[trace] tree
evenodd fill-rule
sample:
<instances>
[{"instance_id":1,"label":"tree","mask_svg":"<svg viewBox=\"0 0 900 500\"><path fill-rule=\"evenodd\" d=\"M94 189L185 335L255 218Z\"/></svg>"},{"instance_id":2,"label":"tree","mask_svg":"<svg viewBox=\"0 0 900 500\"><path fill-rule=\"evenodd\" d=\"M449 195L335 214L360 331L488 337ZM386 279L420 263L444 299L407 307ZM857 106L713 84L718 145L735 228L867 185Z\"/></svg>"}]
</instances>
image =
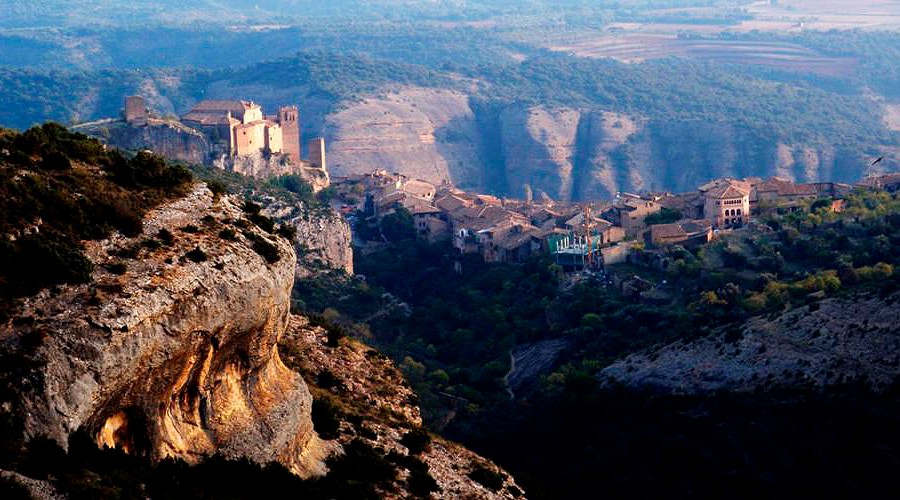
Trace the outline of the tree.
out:
<instances>
[{"instance_id":1,"label":"tree","mask_svg":"<svg viewBox=\"0 0 900 500\"><path fill-rule=\"evenodd\" d=\"M666 224L673 223L683 218L683 214L678 210L667 208L662 208L661 210L645 217L644 221L646 225Z\"/></svg>"},{"instance_id":2,"label":"tree","mask_svg":"<svg viewBox=\"0 0 900 500\"><path fill-rule=\"evenodd\" d=\"M381 224L382 231L385 237L392 242L398 242L415 238L415 229L413 216L405 207L397 207L393 213L387 215L382 219Z\"/></svg>"}]
</instances>

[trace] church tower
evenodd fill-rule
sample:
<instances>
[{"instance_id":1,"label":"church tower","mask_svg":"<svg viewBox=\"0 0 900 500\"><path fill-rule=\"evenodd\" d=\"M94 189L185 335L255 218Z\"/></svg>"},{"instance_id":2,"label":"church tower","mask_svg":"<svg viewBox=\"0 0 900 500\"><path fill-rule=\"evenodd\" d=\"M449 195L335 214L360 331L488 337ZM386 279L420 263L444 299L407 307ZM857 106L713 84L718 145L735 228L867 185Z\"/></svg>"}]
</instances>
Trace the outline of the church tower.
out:
<instances>
[{"instance_id":1,"label":"church tower","mask_svg":"<svg viewBox=\"0 0 900 500\"><path fill-rule=\"evenodd\" d=\"M301 158L301 145L299 115L298 108L294 106L280 108L278 112L278 122L282 128L283 147L283 151L288 154L295 165L300 165Z\"/></svg>"}]
</instances>

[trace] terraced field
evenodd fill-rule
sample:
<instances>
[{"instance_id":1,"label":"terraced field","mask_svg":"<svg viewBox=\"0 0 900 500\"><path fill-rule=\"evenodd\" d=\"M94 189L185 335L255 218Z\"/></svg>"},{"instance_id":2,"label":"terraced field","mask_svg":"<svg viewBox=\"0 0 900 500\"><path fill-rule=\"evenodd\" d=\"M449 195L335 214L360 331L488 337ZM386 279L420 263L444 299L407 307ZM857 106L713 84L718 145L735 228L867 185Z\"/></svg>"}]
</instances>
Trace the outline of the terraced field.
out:
<instances>
[{"instance_id":1,"label":"terraced field","mask_svg":"<svg viewBox=\"0 0 900 500\"><path fill-rule=\"evenodd\" d=\"M810 49L797 45L774 42L757 42L705 39L680 38L674 35L631 33L611 35L604 35L594 38L583 36L576 40L563 41L550 46L552 50L565 52L585 57L600 57L611 58L627 62L636 62L673 56L690 57L726 63L752 64L834 76L849 74L856 68L856 61L851 58L840 58L824 56Z\"/></svg>"}]
</instances>

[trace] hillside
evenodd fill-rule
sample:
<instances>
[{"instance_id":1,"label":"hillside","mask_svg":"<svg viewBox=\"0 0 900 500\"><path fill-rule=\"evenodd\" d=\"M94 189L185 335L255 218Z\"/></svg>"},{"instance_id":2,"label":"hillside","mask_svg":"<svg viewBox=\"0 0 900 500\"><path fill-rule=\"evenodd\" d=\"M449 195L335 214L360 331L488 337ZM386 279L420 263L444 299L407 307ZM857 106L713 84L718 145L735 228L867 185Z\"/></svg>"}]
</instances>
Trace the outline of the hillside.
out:
<instances>
[{"instance_id":1,"label":"hillside","mask_svg":"<svg viewBox=\"0 0 900 500\"><path fill-rule=\"evenodd\" d=\"M672 344L644 353L632 355L605 368L599 374L601 380L611 383L683 394L711 393L717 391L749 392L780 387L812 386L822 388L852 381L865 381L878 391L891 386L900 374L900 341L894 319L900 316L900 294L887 292L881 295L873 293L830 299L781 314L754 318L741 325L739 333L729 330L716 332L709 337L688 342Z\"/></svg>"},{"instance_id":2,"label":"hillside","mask_svg":"<svg viewBox=\"0 0 900 500\"><path fill-rule=\"evenodd\" d=\"M881 75L873 78L800 76L771 70L686 59L667 59L636 64L533 52L521 62L496 61L469 67L417 65L321 51L312 51L268 62L216 70L160 69L44 72L36 69L0 69L0 87L8 89L12 104L0 112L0 121L19 128L47 118L81 121L119 116L123 96L136 93L146 96L150 105L160 115L182 114L201 98L252 98L270 110L287 102L300 105L303 137L325 136L336 175L367 172L380 167L435 181L449 179L461 186L503 195L522 196L526 184L557 199L609 198L619 191L661 190L685 191L713 177L779 175L803 181L825 180L851 182L898 164L898 133L889 128L894 97L871 95L868 83L887 93L895 80L889 64L881 59L863 60L861 68ZM848 36L854 54L865 51L872 39ZM798 41L821 47L822 42L812 37ZM873 169L870 160L881 156L886 159ZM560 81L552 75L568 75Z\"/></svg>"},{"instance_id":3,"label":"hillside","mask_svg":"<svg viewBox=\"0 0 900 500\"><path fill-rule=\"evenodd\" d=\"M314 238L304 240L316 225L332 223L307 204L284 209L288 195L262 206L228 192L222 183L196 184L188 171L144 152L130 158L104 148L98 142L51 124L22 133L0 131L2 188L2 322L0 328L0 465L4 495L25 487L77 497L174 497L191 493L202 498L245 498L291 492L331 498L406 498L414 496L508 498L522 494L511 477L491 462L455 444L428 436L421 428L417 405L397 369L375 351L353 343L353 354L334 348L347 343L326 333L336 328L327 322L291 314L291 293L299 265L305 274L320 270L294 252L296 247L317 255L317 266L352 270L345 253L335 253ZM364 393L313 394L304 376L323 386L325 370L336 380L364 387ZM337 414L327 410L337 404L357 409L345 415L356 427L330 428ZM371 413L364 403L383 398L391 411ZM349 245L339 223L331 246ZM359 427L361 420L379 423L376 434ZM207 474L220 478L208 485ZM285 365L280 350L289 350Z\"/></svg>"}]
</instances>

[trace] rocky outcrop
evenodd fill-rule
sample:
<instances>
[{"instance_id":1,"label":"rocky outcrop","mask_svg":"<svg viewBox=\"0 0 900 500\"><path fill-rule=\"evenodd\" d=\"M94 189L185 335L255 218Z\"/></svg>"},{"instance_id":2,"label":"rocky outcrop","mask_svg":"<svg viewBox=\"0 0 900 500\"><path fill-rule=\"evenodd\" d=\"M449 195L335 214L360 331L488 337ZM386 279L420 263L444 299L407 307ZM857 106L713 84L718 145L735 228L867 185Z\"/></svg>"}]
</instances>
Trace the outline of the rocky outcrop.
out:
<instances>
[{"instance_id":1,"label":"rocky outcrop","mask_svg":"<svg viewBox=\"0 0 900 500\"><path fill-rule=\"evenodd\" d=\"M227 157L223 155L213 160L212 165L219 169L240 174L247 177L266 178L278 176L296 174L310 184L314 192L318 192L330 185L330 180L327 171L318 168L304 167L298 167L288 159L287 155L281 154L264 154L261 150L250 154L233 157Z\"/></svg>"},{"instance_id":2,"label":"rocky outcrop","mask_svg":"<svg viewBox=\"0 0 900 500\"><path fill-rule=\"evenodd\" d=\"M687 343L675 343L650 352L632 355L609 366L600 373L600 379L631 386L655 388L667 392L693 394L721 390L744 391L781 386L813 385L822 387L852 380L865 380L876 389L890 385L900 374L900 332L895 319L900 316L900 292L884 297L861 295L845 298L835 298L799 308L772 318L757 316L738 329L720 331L711 336Z\"/></svg>"},{"instance_id":3,"label":"rocky outcrop","mask_svg":"<svg viewBox=\"0 0 900 500\"><path fill-rule=\"evenodd\" d=\"M510 350L510 368L503 381L507 387L507 391L511 398L516 398L516 393L531 387L540 375L548 372L555 364L561 352L569 346L569 342L564 339L553 339L519 345Z\"/></svg>"},{"instance_id":4,"label":"rocky outcrop","mask_svg":"<svg viewBox=\"0 0 900 500\"><path fill-rule=\"evenodd\" d=\"M330 208L320 207L310 210L301 203L289 204L271 197L266 197L259 200L267 215L284 224L292 225L298 231L294 240L297 259L296 278L301 279L325 272L338 270L352 276L354 271L353 262L352 238L350 226L345 218Z\"/></svg>"},{"instance_id":5,"label":"rocky outcrop","mask_svg":"<svg viewBox=\"0 0 900 500\"><path fill-rule=\"evenodd\" d=\"M144 221L144 237L130 238L117 234L107 240L86 243L88 255L96 266L91 283L45 291L25 301L19 318L3 343L18 346L35 367L22 388L19 410L29 435L45 434L64 444L71 432L84 427L99 443L156 458L174 456L192 462L216 452L232 458L245 457L260 463L278 461L302 476L322 472L321 447L310 418L311 396L302 378L282 363L276 345L287 326L295 263L294 250L287 241L256 228L228 197L217 202L206 188L197 188L187 197L153 210Z\"/></svg>"},{"instance_id":6,"label":"rocky outcrop","mask_svg":"<svg viewBox=\"0 0 900 500\"><path fill-rule=\"evenodd\" d=\"M296 240L298 264L296 272L298 278L304 278L323 270L340 270L351 276L354 272L351 230L348 221L332 210L322 211L305 212L291 219L290 223L297 227L297 236Z\"/></svg>"},{"instance_id":7,"label":"rocky outcrop","mask_svg":"<svg viewBox=\"0 0 900 500\"><path fill-rule=\"evenodd\" d=\"M324 328L288 312L297 259L292 246L284 237L269 234L249 220L238 199L216 199L206 187L196 187L188 196L153 209L143 220L143 235L132 239L117 233L107 240L86 242L86 254L95 266L91 283L45 290L24 300L16 315L0 331L0 344L24 362L13 409L23 421L28 436L46 435L64 445L75 430L85 430L99 444L154 459L174 457L193 463L215 453L231 459L246 458L261 464L278 462L302 477L327 474L325 463L339 463L348 446L365 446L395 472L377 486L383 498L410 498L425 485L438 498L513 498L522 495L513 478L493 463L458 445L433 436L423 450L416 450L403 438L413 429L424 432L416 395L387 357L349 337L335 341ZM352 272L348 228L338 214L324 209L310 211L270 201L264 210L277 217L294 211L295 223L305 235L297 239L319 247L328 264ZM318 402L327 392L345 417L336 436L319 437L313 425L313 394ZM11 477L41 496L53 494L52 484L17 475Z\"/></svg>"},{"instance_id":8,"label":"rocky outcrop","mask_svg":"<svg viewBox=\"0 0 900 500\"><path fill-rule=\"evenodd\" d=\"M211 152L211 145L203 134L176 121L154 120L144 126L132 126L122 121L106 121L72 127L77 131L99 138L105 143L120 149L134 151L148 149L159 155L174 160L182 161L191 164L202 164L206 163Z\"/></svg>"},{"instance_id":9,"label":"rocky outcrop","mask_svg":"<svg viewBox=\"0 0 900 500\"><path fill-rule=\"evenodd\" d=\"M326 118L324 132L329 144L329 170L337 176L370 172L379 168L399 172L437 184L449 180L459 187L477 189L482 186L483 163L480 157L481 141L474 115L466 95L457 92L435 89L409 88L379 97L370 97L349 105Z\"/></svg>"}]
</instances>

